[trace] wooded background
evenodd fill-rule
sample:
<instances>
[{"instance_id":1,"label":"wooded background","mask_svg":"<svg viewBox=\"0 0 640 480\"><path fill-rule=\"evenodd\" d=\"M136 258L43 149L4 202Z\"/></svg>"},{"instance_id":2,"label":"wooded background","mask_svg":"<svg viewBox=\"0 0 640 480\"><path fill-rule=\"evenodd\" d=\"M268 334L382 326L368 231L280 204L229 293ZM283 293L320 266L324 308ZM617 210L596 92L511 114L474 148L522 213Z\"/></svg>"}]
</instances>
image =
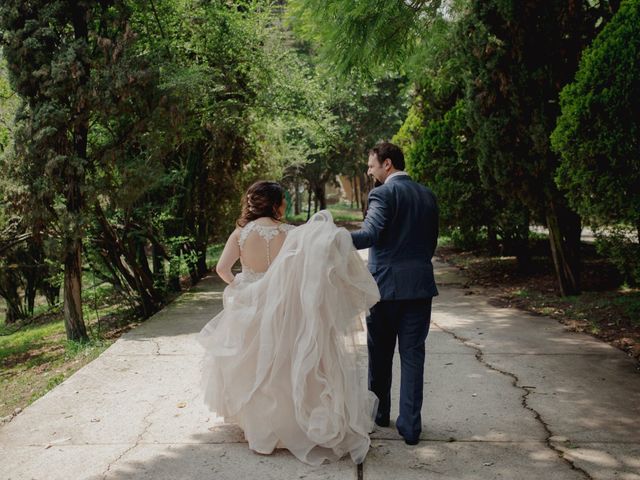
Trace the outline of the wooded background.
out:
<instances>
[{"instance_id":1,"label":"wooded background","mask_svg":"<svg viewBox=\"0 0 640 480\"><path fill-rule=\"evenodd\" d=\"M52 306L63 304L67 338L80 341L89 339L83 316L83 274L112 287L115 296L145 318L159 310L180 286L181 265L186 264L193 283L207 273L207 249L230 234L244 188L257 179L279 179L289 190L296 214L313 203L313 209L326 208L326 187L342 174L359 186L357 203L364 211L371 183L365 176L368 149L379 140L392 140L404 147L409 174L434 190L440 202L442 230L457 244L515 256L525 273L531 264L530 225L546 226L560 294L573 295L580 293L581 250L580 235L584 225L595 229L599 251L614 263L631 286L640 280L640 1L428 0L411 2L370 0L212 1L180 0L4 1L0 7L2 54L0 66L0 296L6 301L6 324L31 318L37 296Z\"/></svg>"}]
</instances>

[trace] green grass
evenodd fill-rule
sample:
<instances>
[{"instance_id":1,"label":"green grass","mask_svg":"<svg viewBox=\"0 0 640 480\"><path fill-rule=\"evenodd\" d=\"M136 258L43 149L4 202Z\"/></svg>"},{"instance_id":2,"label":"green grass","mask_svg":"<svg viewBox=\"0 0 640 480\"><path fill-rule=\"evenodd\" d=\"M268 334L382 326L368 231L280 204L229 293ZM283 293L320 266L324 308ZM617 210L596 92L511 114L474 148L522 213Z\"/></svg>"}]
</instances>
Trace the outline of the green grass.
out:
<instances>
[{"instance_id":1,"label":"green grass","mask_svg":"<svg viewBox=\"0 0 640 480\"><path fill-rule=\"evenodd\" d=\"M350 204L344 203L338 203L328 206L328 209L331 213L335 222L355 222L363 220L362 213L358 208L351 208ZM287 221L298 223L307 221L307 214L305 209L304 211L297 215L291 215L287 217ZM313 210L310 214L313 215Z\"/></svg>"},{"instance_id":2,"label":"green grass","mask_svg":"<svg viewBox=\"0 0 640 480\"><path fill-rule=\"evenodd\" d=\"M443 234L438 236L438 247L452 247L454 244L451 236L449 235Z\"/></svg>"},{"instance_id":3,"label":"green grass","mask_svg":"<svg viewBox=\"0 0 640 480\"><path fill-rule=\"evenodd\" d=\"M14 326L0 325L0 329L4 332L0 339L0 418L8 415L18 407L23 408L61 382L84 365L95 358L113 343L117 335L113 334L130 322L130 311L128 305L115 304L109 305L100 304L98 310L100 322L89 297L85 296L83 307L84 319L89 333L90 341L86 343L67 341L61 310L51 312L45 317L36 317L29 323L20 323ZM105 323L107 316L109 321Z\"/></svg>"},{"instance_id":4,"label":"green grass","mask_svg":"<svg viewBox=\"0 0 640 480\"><path fill-rule=\"evenodd\" d=\"M0 375L0 418L9 415L18 407L24 408L63 381L80 368L94 359L110 345L113 341L93 341L83 344L65 341L64 332L58 335L47 335L45 330L41 330L40 342L33 342L34 338L23 337L16 340L26 345L31 345L32 349L26 351L22 357L8 356L9 350L3 349L2 373Z\"/></svg>"},{"instance_id":5,"label":"green grass","mask_svg":"<svg viewBox=\"0 0 640 480\"><path fill-rule=\"evenodd\" d=\"M535 295L533 293L526 289L518 289L513 292L514 295L521 298L531 298Z\"/></svg>"},{"instance_id":6,"label":"green grass","mask_svg":"<svg viewBox=\"0 0 640 480\"><path fill-rule=\"evenodd\" d=\"M622 288L622 296L614 299L613 303L623 309L631 319L632 323L636 325L640 325L640 291L633 291L627 288Z\"/></svg>"},{"instance_id":7,"label":"green grass","mask_svg":"<svg viewBox=\"0 0 640 480\"><path fill-rule=\"evenodd\" d=\"M5 361L10 358L21 355L33 350L43 347L47 344L47 339L57 335L64 334L64 323L60 320L55 322L39 325L25 326L10 335L0 337L0 365L4 365Z\"/></svg>"},{"instance_id":8,"label":"green grass","mask_svg":"<svg viewBox=\"0 0 640 480\"><path fill-rule=\"evenodd\" d=\"M49 323L25 326L11 335L0 337L0 365L2 373L0 375L0 417L8 416L17 407L23 408L57 385L84 365L94 359L114 341L92 337L88 343L71 342L66 340L63 321L58 319Z\"/></svg>"},{"instance_id":9,"label":"green grass","mask_svg":"<svg viewBox=\"0 0 640 480\"><path fill-rule=\"evenodd\" d=\"M221 254L224 247L224 243L215 243L217 244L212 244L207 247L207 265L210 269L216 264Z\"/></svg>"},{"instance_id":10,"label":"green grass","mask_svg":"<svg viewBox=\"0 0 640 480\"><path fill-rule=\"evenodd\" d=\"M529 240L532 241L548 241L550 236L546 233L531 231L529 233Z\"/></svg>"}]
</instances>

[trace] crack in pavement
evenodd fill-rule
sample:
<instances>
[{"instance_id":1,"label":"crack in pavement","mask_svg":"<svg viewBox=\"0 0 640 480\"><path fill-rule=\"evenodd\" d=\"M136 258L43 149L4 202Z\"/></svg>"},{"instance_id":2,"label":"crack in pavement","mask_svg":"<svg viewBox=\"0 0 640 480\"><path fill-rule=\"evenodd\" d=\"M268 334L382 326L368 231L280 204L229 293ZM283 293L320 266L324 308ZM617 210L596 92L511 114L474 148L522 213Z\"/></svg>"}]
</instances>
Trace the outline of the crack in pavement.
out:
<instances>
[{"instance_id":1,"label":"crack in pavement","mask_svg":"<svg viewBox=\"0 0 640 480\"><path fill-rule=\"evenodd\" d=\"M141 433L137 437L134 444L126 449L115 459L108 464L102 475L103 480L106 479L108 474L112 467L131 451L139 445L142 438L148 431L152 424L148 419L155 411L157 401L151 405L150 411L143 417L143 422L146 422L146 425Z\"/></svg>"},{"instance_id":2,"label":"crack in pavement","mask_svg":"<svg viewBox=\"0 0 640 480\"><path fill-rule=\"evenodd\" d=\"M170 354L164 354L160 353L161 348L160 341L149 338L137 338L136 336L132 336L127 338L122 337L122 341L133 342L152 343L156 350L152 353L122 353L110 354L110 356L117 357L137 356L152 355L160 355L158 356L167 355L172 355Z\"/></svg>"},{"instance_id":3,"label":"crack in pavement","mask_svg":"<svg viewBox=\"0 0 640 480\"><path fill-rule=\"evenodd\" d=\"M573 470L582 474L586 480L594 480L592 476L586 471L576 465L574 461L566 457L564 453L561 449L554 445L551 439L554 435L547 424L542 418L539 412L528 404L528 397L532 392L532 386L521 385L518 376L511 372L506 371L492 365L484 359L484 353L481 348L469 343L469 339L465 339L454 332L440 325L436 322L431 322L443 331L462 343L466 346L475 350L475 357L478 362L490 369L510 378L514 387L523 391L521 402L522 406L533 414L535 419L540 423L545 432L545 445L550 449Z\"/></svg>"},{"instance_id":4,"label":"crack in pavement","mask_svg":"<svg viewBox=\"0 0 640 480\"><path fill-rule=\"evenodd\" d=\"M161 355L160 353L160 349L161 349L159 341L151 339L144 339L143 342L148 342L153 343L155 347L155 351L153 355Z\"/></svg>"},{"instance_id":5,"label":"crack in pavement","mask_svg":"<svg viewBox=\"0 0 640 480\"><path fill-rule=\"evenodd\" d=\"M160 402L165 401L165 396L162 396L150 405L151 407L149 411L143 418L143 422L146 423L141 433L137 437L134 444L124 450L118 457L108 464L102 475L103 480L105 480L111 468L131 451L141 444L141 440L148 431L152 424L149 418L155 411L157 406ZM147 339L143 341L152 342L156 347L156 355L160 355L160 344L158 341L151 339ZM200 393L196 392L194 396L188 399L188 403L193 403Z\"/></svg>"}]
</instances>

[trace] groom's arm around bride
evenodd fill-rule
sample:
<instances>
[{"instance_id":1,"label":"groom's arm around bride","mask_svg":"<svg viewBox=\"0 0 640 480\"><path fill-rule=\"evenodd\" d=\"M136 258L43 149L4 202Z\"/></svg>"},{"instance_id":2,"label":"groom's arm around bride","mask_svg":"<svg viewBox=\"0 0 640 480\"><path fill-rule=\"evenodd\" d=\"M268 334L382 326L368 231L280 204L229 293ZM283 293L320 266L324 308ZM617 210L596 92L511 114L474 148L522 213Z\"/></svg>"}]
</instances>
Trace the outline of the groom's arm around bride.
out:
<instances>
[{"instance_id":1,"label":"groom's arm around bride","mask_svg":"<svg viewBox=\"0 0 640 480\"><path fill-rule=\"evenodd\" d=\"M393 356L396 340L398 340L402 372L399 415L395 425L408 444L417 444L422 429L420 412L422 404L425 343L429 328L432 297L438 295L431 260L437 244L438 232L438 209L435 196L428 188L412 180L404 171L404 158L400 147L384 142L375 146L369 153L368 171L381 185L370 191L368 212L361 229L351 233L356 249L370 248L368 266L379 287L381 301L373 307L367 319L369 362L369 389L377 395L380 401L376 422L380 426L389 426L391 400L390 396Z\"/></svg>"}]
</instances>

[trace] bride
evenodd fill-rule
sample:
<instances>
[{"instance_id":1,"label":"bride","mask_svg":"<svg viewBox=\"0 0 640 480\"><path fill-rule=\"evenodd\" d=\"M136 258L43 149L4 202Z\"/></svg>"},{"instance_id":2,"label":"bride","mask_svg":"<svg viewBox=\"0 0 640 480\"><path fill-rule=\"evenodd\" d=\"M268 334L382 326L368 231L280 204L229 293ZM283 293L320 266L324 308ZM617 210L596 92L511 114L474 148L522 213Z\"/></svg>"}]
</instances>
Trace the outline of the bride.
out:
<instances>
[{"instance_id":1,"label":"bride","mask_svg":"<svg viewBox=\"0 0 640 480\"><path fill-rule=\"evenodd\" d=\"M321 211L297 229L281 222L285 206L282 187L274 182L259 181L249 188L243 202L243 209L236 228L227 241L216 270L222 279L229 284L223 294L223 311L211 320L197 336L206 351L203 362L202 383L205 403L218 415L242 428L250 448L258 453L269 454L277 448L286 448L302 461L314 465L339 459L348 453L356 464L363 462L370 445L369 435L377 406L377 399L365 386L357 360L357 333L362 329L359 315L379 300L377 285L354 249L349 232L334 225L329 211ZM231 268L240 259L242 272L234 275Z\"/></svg>"}]
</instances>

